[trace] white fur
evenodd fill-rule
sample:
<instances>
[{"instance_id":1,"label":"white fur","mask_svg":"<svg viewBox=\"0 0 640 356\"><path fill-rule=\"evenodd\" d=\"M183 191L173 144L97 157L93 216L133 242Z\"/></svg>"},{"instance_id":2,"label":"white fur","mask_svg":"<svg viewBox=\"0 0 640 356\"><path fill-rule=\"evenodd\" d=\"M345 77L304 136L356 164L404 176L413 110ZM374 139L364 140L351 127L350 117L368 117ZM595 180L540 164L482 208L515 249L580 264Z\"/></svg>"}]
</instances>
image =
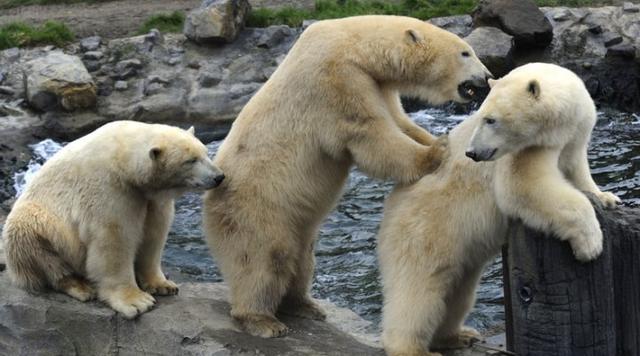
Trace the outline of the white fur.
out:
<instances>
[{"instance_id":1,"label":"white fur","mask_svg":"<svg viewBox=\"0 0 640 356\"><path fill-rule=\"evenodd\" d=\"M428 348L463 347L479 334L461 325L474 302L475 290L483 267L499 250L505 239L508 216L520 218L526 224L569 241L578 260L586 261L597 257L602 249L602 235L593 208L581 190L595 193L606 206L612 207L620 200L612 194L601 192L591 178L587 160L587 146L596 118L595 107L581 80L574 73L555 65L536 63L520 67L498 81L492 81L491 92L476 114L455 128L449 136L450 157L435 174L424 177L413 185L396 188L386 203L385 214L379 234L379 257L384 290L383 329L383 342L388 355L435 355ZM496 154L488 159L498 160L476 163L464 155L466 151L491 152ZM496 123L488 124L487 118L495 119ZM533 81L533 93L528 89Z\"/></svg>"}]
</instances>

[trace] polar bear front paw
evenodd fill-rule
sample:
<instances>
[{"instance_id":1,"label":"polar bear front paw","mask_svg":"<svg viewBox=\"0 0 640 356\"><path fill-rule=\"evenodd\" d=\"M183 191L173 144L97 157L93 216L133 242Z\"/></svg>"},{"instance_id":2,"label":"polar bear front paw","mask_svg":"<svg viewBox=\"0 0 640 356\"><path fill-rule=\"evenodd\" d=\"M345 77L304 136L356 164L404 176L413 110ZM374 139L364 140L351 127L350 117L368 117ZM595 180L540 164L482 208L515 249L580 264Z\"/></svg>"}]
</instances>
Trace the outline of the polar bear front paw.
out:
<instances>
[{"instance_id":1,"label":"polar bear front paw","mask_svg":"<svg viewBox=\"0 0 640 356\"><path fill-rule=\"evenodd\" d=\"M573 239L570 241L573 252L576 259L582 262L587 262L593 260L598 257L601 253L603 249L603 240L602 233L598 228L597 232L588 237L584 237Z\"/></svg>"},{"instance_id":2,"label":"polar bear front paw","mask_svg":"<svg viewBox=\"0 0 640 356\"><path fill-rule=\"evenodd\" d=\"M157 295L164 296L174 295L178 294L179 289L177 285L172 281L168 280L165 278L157 278L149 281L143 281L140 283L141 287L144 291L153 295Z\"/></svg>"},{"instance_id":3,"label":"polar bear front paw","mask_svg":"<svg viewBox=\"0 0 640 356\"><path fill-rule=\"evenodd\" d=\"M608 192L597 192L595 194L600 202L602 203L605 208L609 209L614 208L619 204L621 203L621 199L612 193Z\"/></svg>"},{"instance_id":4,"label":"polar bear front paw","mask_svg":"<svg viewBox=\"0 0 640 356\"><path fill-rule=\"evenodd\" d=\"M136 287L124 287L112 293L105 298L106 302L115 310L123 315L126 319L131 319L151 309L156 302L155 298L148 293L145 292Z\"/></svg>"}]
</instances>

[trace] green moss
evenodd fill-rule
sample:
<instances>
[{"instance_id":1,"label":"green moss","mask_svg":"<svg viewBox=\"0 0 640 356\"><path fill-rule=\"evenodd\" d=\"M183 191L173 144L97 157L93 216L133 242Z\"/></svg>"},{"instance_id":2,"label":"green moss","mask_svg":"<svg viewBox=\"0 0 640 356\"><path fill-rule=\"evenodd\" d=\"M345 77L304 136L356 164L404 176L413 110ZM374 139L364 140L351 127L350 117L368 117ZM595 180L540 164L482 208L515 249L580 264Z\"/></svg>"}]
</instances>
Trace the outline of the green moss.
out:
<instances>
[{"instance_id":1,"label":"green moss","mask_svg":"<svg viewBox=\"0 0 640 356\"><path fill-rule=\"evenodd\" d=\"M147 34L150 30L155 28L164 33L169 33L182 32L183 27L184 23L185 17L184 13L180 11L174 11L173 13L167 14L157 14L153 15L146 20L143 24L138 31L138 34Z\"/></svg>"},{"instance_id":2,"label":"green moss","mask_svg":"<svg viewBox=\"0 0 640 356\"><path fill-rule=\"evenodd\" d=\"M61 46L73 40L75 36L64 24L53 21L48 21L39 27L35 27L22 23L16 22L0 27L0 50L15 47L24 47L40 45L47 45L52 44L57 46Z\"/></svg>"},{"instance_id":3,"label":"green moss","mask_svg":"<svg viewBox=\"0 0 640 356\"><path fill-rule=\"evenodd\" d=\"M413 17L425 20L434 17L468 14L476 7L478 0L403 0L396 2L369 0L317 0L313 10L298 9L291 7L286 7L278 9L269 9L263 8L254 10L250 15L247 23L248 27L266 27L272 25L285 24L291 26L300 26L304 19L314 19L318 20L370 14L400 15ZM539 6L570 6L574 7L585 6L595 6L615 3L616 0L535 0Z\"/></svg>"}]
</instances>

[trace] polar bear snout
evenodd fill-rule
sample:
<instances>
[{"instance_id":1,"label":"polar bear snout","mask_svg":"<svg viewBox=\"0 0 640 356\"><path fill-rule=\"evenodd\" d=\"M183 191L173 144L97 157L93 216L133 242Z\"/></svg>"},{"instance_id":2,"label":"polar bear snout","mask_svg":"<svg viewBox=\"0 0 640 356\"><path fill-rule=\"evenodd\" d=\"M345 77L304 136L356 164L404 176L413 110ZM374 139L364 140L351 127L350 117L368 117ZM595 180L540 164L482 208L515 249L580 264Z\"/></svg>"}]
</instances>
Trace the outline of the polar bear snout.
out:
<instances>
[{"instance_id":1,"label":"polar bear snout","mask_svg":"<svg viewBox=\"0 0 640 356\"><path fill-rule=\"evenodd\" d=\"M497 148L491 149L476 150L472 148L469 149L465 151L465 155L470 158L476 162L485 161L489 161L493 160L494 157L496 152L497 152Z\"/></svg>"},{"instance_id":2,"label":"polar bear snout","mask_svg":"<svg viewBox=\"0 0 640 356\"><path fill-rule=\"evenodd\" d=\"M207 160L199 163L197 165L194 169L188 182L191 187L198 189L204 189L206 190L215 188L221 184L224 181L225 177L224 173L216 166L211 162L212 161Z\"/></svg>"}]
</instances>

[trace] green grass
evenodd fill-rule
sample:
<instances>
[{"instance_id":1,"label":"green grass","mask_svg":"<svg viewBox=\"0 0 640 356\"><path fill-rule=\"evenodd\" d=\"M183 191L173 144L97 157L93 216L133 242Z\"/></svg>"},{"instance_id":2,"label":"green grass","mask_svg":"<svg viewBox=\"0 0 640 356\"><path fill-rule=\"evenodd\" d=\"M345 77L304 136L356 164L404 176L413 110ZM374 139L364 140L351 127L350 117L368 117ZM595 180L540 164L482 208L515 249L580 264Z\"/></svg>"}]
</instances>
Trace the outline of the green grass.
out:
<instances>
[{"instance_id":1,"label":"green grass","mask_svg":"<svg viewBox=\"0 0 640 356\"><path fill-rule=\"evenodd\" d=\"M272 25L284 24L295 27L300 25L304 19L314 19L319 20L359 15L374 14L399 15L409 16L425 20L434 17L468 14L476 7L478 0L401 0L397 2L392 2L380 0L317 0L313 10L309 10L286 7L278 9L270 9L262 8L254 10L250 15L247 23L248 27L264 27ZM539 6L570 6L574 7L585 6L594 6L615 3L617 0L535 0Z\"/></svg>"},{"instance_id":2,"label":"green grass","mask_svg":"<svg viewBox=\"0 0 640 356\"><path fill-rule=\"evenodd\" d=\"M52 44L57 46L61 46L73 40L75 36L64 24L53 21L48 21L39 27L35 27L22 23L16 22L0 27L0 50L15 47L24 47L40 45L47 45Z\"/></svg>"},{"instance_id":3,"label":"green grass","mask_svg":"<svg viewBox=\"0 0 640 356\"><path fill-rule=\"evenodd\" d=\"M146 20L143 24L138 31L138 34L144 34L148 33L152 29L157 29L163 33L169 33L182 32L183 27L184 23L185 17L184 13L180 11L174 11L173 13L165 14L159 14L153 15Z\"/></svg>"}]
</instances>

